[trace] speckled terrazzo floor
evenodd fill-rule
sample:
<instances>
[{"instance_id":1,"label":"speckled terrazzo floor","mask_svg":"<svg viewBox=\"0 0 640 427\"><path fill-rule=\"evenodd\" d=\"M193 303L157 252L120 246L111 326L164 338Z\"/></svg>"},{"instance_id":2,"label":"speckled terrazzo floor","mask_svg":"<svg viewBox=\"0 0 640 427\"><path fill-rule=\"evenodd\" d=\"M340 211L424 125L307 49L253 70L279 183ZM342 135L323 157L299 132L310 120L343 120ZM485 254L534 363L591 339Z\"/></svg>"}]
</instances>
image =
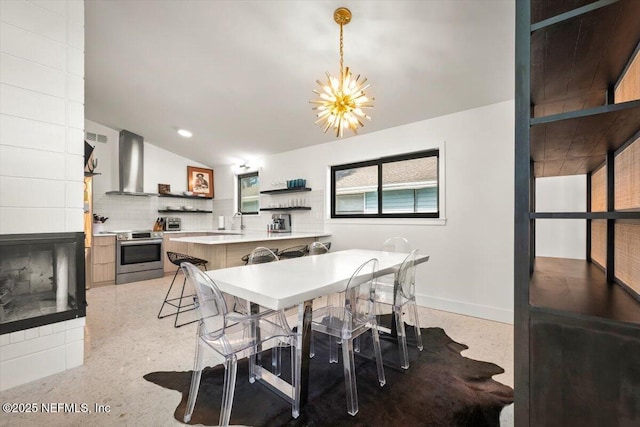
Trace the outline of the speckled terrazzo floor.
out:
<instances>
[{"instance_id":1,"label":"speckled terrazzo floor","mask_svg":"<svg viewBox=\"0 0 640 427\"><path fill-rule=\"evenodd\" d=\"M177 329L173 327L173 316L160 320L156 317L171 277L90 289L87 293L88 306L85 334L85 362L83 366L1 392L0 402L72 403L87 404L91 410L95 404L110 406L110 413L1 414L0 424L4 426L122 426L163 426L184 425L173 419L173 413L180 400L180 393L159 387L143 379L144 374L156 371L190 370L192 367L196 324L190 324ZM421 327L440 326L454 340L470 347L461 354L469 358L496 363L505 369L505 373L495 376L497 381L513 387L513 326L425 308L420 308ZM502 410L501 425L513 426L513 405Z\"/></svg>"}]
</instances>

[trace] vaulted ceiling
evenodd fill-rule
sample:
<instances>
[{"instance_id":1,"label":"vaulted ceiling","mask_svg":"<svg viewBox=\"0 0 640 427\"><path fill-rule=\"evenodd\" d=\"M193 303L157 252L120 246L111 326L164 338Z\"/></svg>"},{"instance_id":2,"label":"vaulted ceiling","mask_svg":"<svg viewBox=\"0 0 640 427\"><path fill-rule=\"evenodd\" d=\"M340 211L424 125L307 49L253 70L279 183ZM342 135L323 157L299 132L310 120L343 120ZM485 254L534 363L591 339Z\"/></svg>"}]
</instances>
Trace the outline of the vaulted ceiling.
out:
<instances>
[{"instance_id":1,"label":"vaulted ceiling","mask_svg":"<svg viewBox=\"0 0 640 427\"><path fill-rule=\"evenodd\" d=\"M316 97L312 90L327 71L336 76L339 66L338 44L339 28L333 20L333 10L343 5L353 12L353 19L344 29L345 65L368 78L372 86L367 92L375 97L375 107L361 134L510 99L514 97L514 0L272 1L175 0L119 1L92 0L85 3L85 39L86 118L118 130L126 129L144 136L147 142L209 165L228 164L333 140L335 136L314 125L315 115L308 101ZM176 134L179 127L193 131L193 138L185 139Z\"/></svg>"}]
</instances>

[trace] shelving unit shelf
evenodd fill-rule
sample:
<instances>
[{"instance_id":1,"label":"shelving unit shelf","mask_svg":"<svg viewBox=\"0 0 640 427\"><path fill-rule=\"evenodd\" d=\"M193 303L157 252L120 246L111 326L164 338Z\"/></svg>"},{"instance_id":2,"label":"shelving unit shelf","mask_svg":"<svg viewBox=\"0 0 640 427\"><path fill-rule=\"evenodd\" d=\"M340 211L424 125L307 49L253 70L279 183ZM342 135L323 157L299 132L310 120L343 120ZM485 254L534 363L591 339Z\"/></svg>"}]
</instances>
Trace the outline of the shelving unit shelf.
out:
<instances>
[{"instance_id":1,"label":"shelving unit shelf","mask_svg":"<svg viewBox=\"0 0 640 427\"><path fill-rule=\"evenodd\" d=\"M275 208L260 208L260 211L281 211L300 210L310 210L313 208L309 207L285 207L279 208L281 207Z\"/></svg>"},{"instance_id":2,"label":"shelving unit shelf","mask_svg":"<svg viewBox=\"0 0 640 427\"><path fill-rule=\"evenodd\" d=\"M273 194L290 193L303 192L312 191L312 189L311 188L303 187L298 187L296 188L290 188L280 189L270 190L260 191L260 194Z\"/></svg>"},{"instance_id":3,"label":"shelving unit shelf","mask_svg":"<svg viewBox=\"0 0 640 427\"><path fill-rule=\"evenodd\" d=\"M640 44L640 0L521 0L516 3L516 73L515 218L514 278L515 294L515 424L519 426L568 425L594 426L625 423L640 425L640 373L632 361L640 352L640 290L637 241L640 234L640 207L637 196L631 197L640 185L632 174L640 145L640 102L637 81L616 100L627 72L637 80ZM585 219L586 235L585 260L536 257L536 225L537 221ZM585 174L587 212L535 212L536 178ZM623 194L627 204L618 204L619 193Z\"/></svg>"}]
</instances>

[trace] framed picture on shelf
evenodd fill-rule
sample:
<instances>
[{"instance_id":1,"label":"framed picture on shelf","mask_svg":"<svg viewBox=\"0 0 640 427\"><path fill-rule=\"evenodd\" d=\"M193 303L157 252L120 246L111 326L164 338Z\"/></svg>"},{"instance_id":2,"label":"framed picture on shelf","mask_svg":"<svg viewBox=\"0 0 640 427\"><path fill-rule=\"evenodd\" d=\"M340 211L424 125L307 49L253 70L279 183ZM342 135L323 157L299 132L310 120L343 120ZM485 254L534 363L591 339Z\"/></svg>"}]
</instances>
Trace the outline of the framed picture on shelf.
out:
<instances>
[{"instance_id":1,"label":"framed picture on shelf","mask_svg":"<svg viewBox=\"0 0 640 427\"><path fill-rule=\"evenodd\" d=\"M213 170L209 169L190 166L187 167L188 191L194 192L194 195L199 195L209 197L214 197L214 177Z\"/></svg>"}]
</instances>

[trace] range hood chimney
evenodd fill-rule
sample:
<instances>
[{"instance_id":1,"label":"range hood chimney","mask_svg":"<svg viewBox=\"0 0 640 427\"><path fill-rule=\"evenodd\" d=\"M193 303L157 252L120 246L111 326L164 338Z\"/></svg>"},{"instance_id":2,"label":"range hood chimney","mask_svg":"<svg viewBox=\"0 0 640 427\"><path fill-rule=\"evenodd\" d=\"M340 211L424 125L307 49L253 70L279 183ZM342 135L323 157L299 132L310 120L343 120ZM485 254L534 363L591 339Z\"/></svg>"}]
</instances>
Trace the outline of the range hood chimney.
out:
<instances>
[{"instance_id":1,"label":"range hood chimney","mask_svg":"<svg viewBox=\"0 0 640 427\"><path fill-rule=\"evenodd\" d=\"M143 179L144 173L144 138L126 130L121 130L119 136L119 190L106 192L106 194L115 195L150 196L157 195L154 193L144 193Z\"/></svg>"}]
</instances>

